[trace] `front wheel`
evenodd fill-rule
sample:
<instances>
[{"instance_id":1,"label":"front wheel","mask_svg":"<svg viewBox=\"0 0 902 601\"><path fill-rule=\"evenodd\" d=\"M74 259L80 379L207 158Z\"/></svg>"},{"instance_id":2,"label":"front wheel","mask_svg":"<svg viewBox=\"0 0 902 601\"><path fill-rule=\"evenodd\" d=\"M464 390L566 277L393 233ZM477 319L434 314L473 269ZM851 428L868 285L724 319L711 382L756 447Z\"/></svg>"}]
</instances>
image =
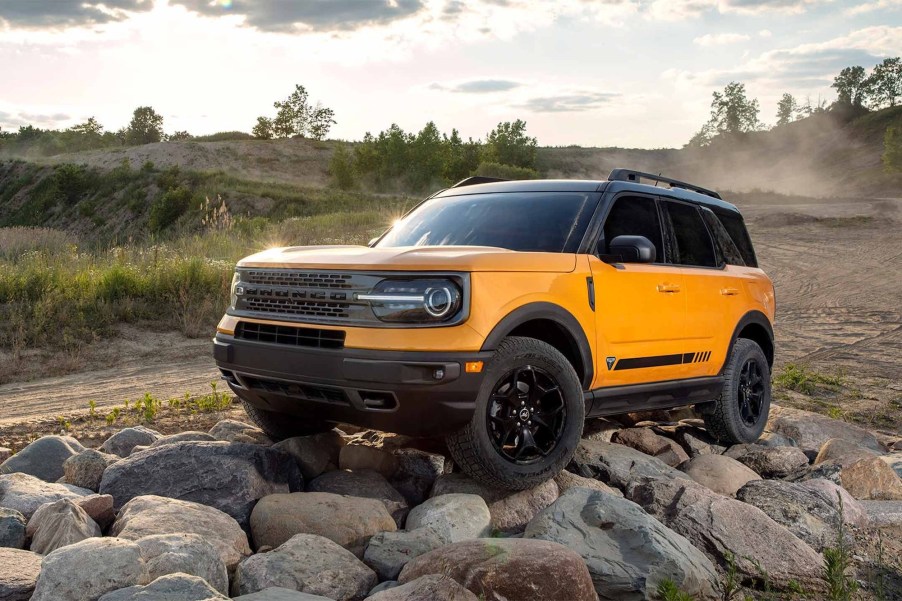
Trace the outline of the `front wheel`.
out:
<instances>
[{"instance_id":1,"label":"front wheel","mask_svg":"<svg viewBox=\"0 0 902 601\"><path fill-rule=\"evenodd\" d=\"M298 418L290 415L273 412L259 408L242 399L242 403L246 413L253 422L272 440L276 442L293 437L316 434L330 430L332 426L323 421Z\"/></svg>"},{"instance_id":2,"label":"front wheel","mask_svg":"<svg viewBox=\"0 0 902 601\"><path fill-rule=\"evenodd\" d=\"M720 397L703 415L707 430L720 442L730 444L753 443L759 439L767 423L771 398L770 369L765 355L759 345L752 340L739 338L735 343L724 371L724 385Z\"/></svg>"},{"instance_id":3,"label":"front wheel","mask_svg":"<svg viewBox=\"0 0 902 601\"><path fill-rule=\"evenodd\" d=\"M532 338L510 337L501 343L486 373L470 424L447 438L448 447L455 462L470 476L485 484L512 490L528 489L552 478L565 467L572 457L580 440L585 417L585 408L581 384L573 367L559 351L547 343Z\"/></svg>"}]
</instances>

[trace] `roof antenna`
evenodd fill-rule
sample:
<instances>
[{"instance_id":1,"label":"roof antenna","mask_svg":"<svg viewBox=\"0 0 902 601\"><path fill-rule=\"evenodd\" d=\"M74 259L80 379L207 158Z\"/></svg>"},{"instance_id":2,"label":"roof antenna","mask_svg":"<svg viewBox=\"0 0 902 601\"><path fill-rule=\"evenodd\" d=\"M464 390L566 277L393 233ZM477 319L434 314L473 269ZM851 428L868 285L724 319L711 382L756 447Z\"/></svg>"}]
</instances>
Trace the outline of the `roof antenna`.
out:
<instances>
[{"instance_id":1,"label":"roof antenna","mask_svg":"<svg viewBox=\"0 0 902 601\"><path fill-rule=\"evenodd\" d=\"M656 178L654 187L657 187L660 180ZM659 172L658 176L660 179L661 173L661 172Z\"/></svg>"}]
</instances>

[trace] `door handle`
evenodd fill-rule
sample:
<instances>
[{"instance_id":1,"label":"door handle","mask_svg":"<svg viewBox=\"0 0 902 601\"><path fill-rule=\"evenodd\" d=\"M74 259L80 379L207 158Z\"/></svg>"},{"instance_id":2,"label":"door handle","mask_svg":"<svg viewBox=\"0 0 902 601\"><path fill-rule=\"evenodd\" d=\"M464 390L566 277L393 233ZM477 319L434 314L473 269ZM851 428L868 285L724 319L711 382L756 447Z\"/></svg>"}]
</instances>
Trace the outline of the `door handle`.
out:
<instances>
[{"instance_id":1,"label":"door handle","mask_svg":"<svg viewBox=\"0 0 902 601\"><path fill-rule=\"evenodd\" d=\"M725 296L731 296L738 295L739 291L738 289L734 288L722 288L720 291L721 294Z\"/></svg>"},{"instance_id":2,"label":"door handle","mask_svg":"<svg viewBox=\"0 0 902 601\"><path fill-rule=\"evenodd\" d=\"M680 286L676 284L663 283L657 285L657 291L663 293L678 293L680 290Z\"/></svg>"}]
</instances>

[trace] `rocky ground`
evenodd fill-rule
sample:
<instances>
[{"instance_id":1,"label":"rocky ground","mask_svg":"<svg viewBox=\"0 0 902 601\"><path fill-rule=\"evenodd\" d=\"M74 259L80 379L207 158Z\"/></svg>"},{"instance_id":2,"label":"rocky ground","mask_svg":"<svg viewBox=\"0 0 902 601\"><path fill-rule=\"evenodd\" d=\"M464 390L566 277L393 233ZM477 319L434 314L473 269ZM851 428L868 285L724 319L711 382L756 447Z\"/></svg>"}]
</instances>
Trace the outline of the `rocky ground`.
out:
<instances>
[{"instance_id":1,"label":"rocky ground","mask_svg":"<svg viewBox=\"0 0 902 601\"><path fill-rule=\"evenodd\" d=\"M66 435L45 435L12 455L0 448L0 600L71 601L191 601L207 599L385 601L469 600L724 599L900 599L902 589L902 439L804 411L775 407L765 435L754 445L718 446L689 411L589 422L572 464L556 478L531 490L513 493L485 488L454 469L440 443L350 428L273 443L259 429L234 419L221 420L208 430L163 434L140 425L118 430L93 449Z\"/></svg>"}]
</instances>

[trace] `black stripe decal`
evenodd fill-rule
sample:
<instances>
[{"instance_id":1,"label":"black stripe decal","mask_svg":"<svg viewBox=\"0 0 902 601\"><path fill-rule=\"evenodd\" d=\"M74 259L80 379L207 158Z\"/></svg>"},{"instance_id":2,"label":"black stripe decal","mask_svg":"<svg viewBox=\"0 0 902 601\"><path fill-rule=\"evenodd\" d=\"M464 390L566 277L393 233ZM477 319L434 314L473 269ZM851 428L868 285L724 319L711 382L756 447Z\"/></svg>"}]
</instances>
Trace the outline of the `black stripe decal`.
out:
<instances>
[{"instance_id":1,"label":"black stripe decal","mask_svg":"<svg viewBox=\"0 0 902 601\"><path fill-rule=\"evenodd\" d=\"M655 367L674 365L680 365L683 361L684 354L667 355L644 357L622 359L618 361L614 369L620 370Z\"/></svg>"},{"instance_id":2,"label":"black stripe decal","mask_svg":"<svg viewBox=\"0 0 902 601\"><path fill-rule=\"evenodd\" d=\"M697 353L684 353L682 357L682 363L684 364L693 362L695 358L696 354Z\"/></svg>"}]
</instances>

